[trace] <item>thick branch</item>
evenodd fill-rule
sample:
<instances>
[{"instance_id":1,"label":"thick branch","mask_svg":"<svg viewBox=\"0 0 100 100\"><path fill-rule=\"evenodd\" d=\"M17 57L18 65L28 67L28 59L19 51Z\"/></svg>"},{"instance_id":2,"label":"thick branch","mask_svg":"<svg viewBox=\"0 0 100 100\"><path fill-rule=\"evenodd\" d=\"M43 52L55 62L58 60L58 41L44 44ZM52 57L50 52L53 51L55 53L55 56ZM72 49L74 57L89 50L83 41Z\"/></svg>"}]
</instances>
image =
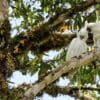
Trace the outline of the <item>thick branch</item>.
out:
<instances>
[{"instance_id":1,"label":"thick branch","mask_svg":"<svg viewBox=\"0 0 100 100\"><path fill-rule=\"evenodd\" d=\"M92 53L88 55L84 54L81 59L75 59L75 58L70 61L71 62L66 62L64 65L59 67L54 70L49 74L45 77L44 78L43 80L39 82L34 85L28 90L26 92L24 95L24 96L23 100L32 100L30 98L34 97L32 96L36 96L36 95L50 84L56 80L61 76L66 73L70 72L70 71L79 67L80 66L85 65L90 63L98 58L100 58L100 51L99 51L95 52L95 53L96 54Z\"/></svg>"},{"instance_id":2,"label":"thick branch","mask_svg":"<svg viewBox=\"0 0 100 100\"><path fill-rule=\"evenodd\" d=\"M57 49L59 49L68 45L72 39L77 35L75 34L54 34L56 33L52 34L47 38L41 41L37 41L35 38L33 41L33 39L29 37L29 38L26 36L16 36L16 40L12 40L11 46L10 50L11 48L10 52L11 50L14 54L18 54L17 55L22 53L26 51L27 50L31 50L31 51L35 53L33 54L39 54L52 49L52 50Z\"/></svg>"}]
</instances>

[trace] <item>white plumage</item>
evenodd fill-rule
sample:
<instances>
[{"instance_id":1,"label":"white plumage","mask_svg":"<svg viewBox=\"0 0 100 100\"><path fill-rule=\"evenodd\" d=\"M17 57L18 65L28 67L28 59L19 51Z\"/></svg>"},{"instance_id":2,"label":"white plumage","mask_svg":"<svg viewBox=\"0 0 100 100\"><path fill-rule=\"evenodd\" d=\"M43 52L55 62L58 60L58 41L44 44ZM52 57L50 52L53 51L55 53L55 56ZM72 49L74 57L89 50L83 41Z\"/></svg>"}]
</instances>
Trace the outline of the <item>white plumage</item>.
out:
<instances>
[{"instance_id":1,"label":"white plumage","mask_svg":"<svg viewBox=\"0 0 100 100\"><path fill-rule=\"evenodd\" d=\"M67 61L74 57L78 57L82 55L81 54L85 53L87 50L87 45L84 40L83 40L79 37L78 36L72 40L68 48L67 55L66 54L66 59Z\"/></svg>"},{"instance_id":2,"label":"white plumage","mask_svg":"<svg viewBox=\"0 0 100 100\"><path fill-rule=\"evenodd\" d=\"M77 35L77 37L72 40L68 48L68 49L67 53L66 58L67 61L74 57L78 57L82 55L83 53L87 52L88 44L87 46L86 42L88 39L90 34L87 34L90 32L93 36L94 46L98 48L96 49L100 49L100 22L95 22L97 23L86 23L84 27L81 29Z\"/></svg>"}]
</instances>

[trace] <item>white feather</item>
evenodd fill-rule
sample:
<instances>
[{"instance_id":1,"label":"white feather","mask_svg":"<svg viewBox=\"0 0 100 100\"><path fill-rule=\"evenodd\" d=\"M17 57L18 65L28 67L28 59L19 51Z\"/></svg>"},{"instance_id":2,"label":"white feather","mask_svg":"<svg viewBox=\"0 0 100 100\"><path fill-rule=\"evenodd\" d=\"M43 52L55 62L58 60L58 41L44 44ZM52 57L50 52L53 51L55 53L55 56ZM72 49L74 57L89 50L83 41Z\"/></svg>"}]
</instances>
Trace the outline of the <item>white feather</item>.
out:
<instances>
[{"instance_id":1,"label":"white feather","mask_svg":"<svg viewBox=\"0 0 100 100\"><path fill-rule=\"evenodd\" d=\"M91 33L93 33L93 37L94 45L95 46L99 49L100 49L100 22L95 22L97 23L86 23L85 25L80 31L77 35L77 37L72 40L68 48L68 49L67 53L66 58L67 61L74 57L78 57L82 55L82 53L88 52L87 51L88 45L87 47L86 41L88 38L88 33L87 28L90 28L91 29ZM82 36L83 38L84 39L81 38Z\"/></svg>"},{"instance_id":2,"label":"white feather","mask_svg":"<svg viewBox=\"0 0 100 100\"><path fill-rule=\"evenodd\" d=\"M67 52L66 59L67 61L74 57L79 57L79 56L87 51L87 46L85 42L78 37L77 37L73 39L70 44Z\"/></svg>"}]
</instances>

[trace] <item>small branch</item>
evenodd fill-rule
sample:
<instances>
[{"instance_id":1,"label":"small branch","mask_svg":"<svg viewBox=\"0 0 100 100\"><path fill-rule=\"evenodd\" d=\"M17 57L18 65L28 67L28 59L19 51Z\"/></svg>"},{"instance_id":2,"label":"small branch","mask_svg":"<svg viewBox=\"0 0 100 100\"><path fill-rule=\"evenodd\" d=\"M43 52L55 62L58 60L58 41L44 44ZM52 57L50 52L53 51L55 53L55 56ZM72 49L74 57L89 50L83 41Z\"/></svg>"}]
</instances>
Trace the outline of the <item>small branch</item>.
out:
<instances>
[{"instance_id":1,"label":"small branch","mask_svg":"<svg viewBox=\"0 0 100 100\"><path fill-rule=\"evenodd\" d=\"M95 0L96 3L100 3L100 0Z\"/></svg>"},{"instance_id":2,"label":"small branch","mask_svg":"<svg viewBox=\"0 0 100 100\"><path fill-rule=\"evenodd\" d=\"M92 53L88 54L90 55L83 54L82 58L80 59L74 59L76 58L73 59L69 62L67 62L63 65L59 67L54 70L49 74L45 77L44 77L42 81L39 82L34 85L29 89L25 92L23 100L32 100L30 98L34 97L32 96L36 96L36 95L50 84L56 80L61 76L64 74L69 72L74 69L78 68L83 65L86 65L99 58L100 58L100 51L98 51L96 52L94 53L96 54Z\"/></svg>"},{"instance_id":3,"label":"small branch","mask_svg":"<svg viewBox=\"0 0 100 100\"><path fill-rule=\"evenodd\" d=\"M80 90L89 91L100 91L100 88L98 87L94 87L96 88L92 87L80 86L61 86L51 85L47 87L44 91L49 94L53 96L57 96L58 94L62 94L67 95L65 94L72 96L76 96L74 94L78 92L75 92Z\"/></svg>"},{"instance_id":4,"label":"small branch","mask_svg":"<svg viewBox=\"0 0 100 100\"><path fill-rule=\"evenodd\" d=\"M92 87L80 86L61 86L51 85L47 87L44 91L50 95L55 97L56 96L59 94L68 95L72 96L73 97L78 98L80 100L95 100L89 95L87 95L81 92L83 91L80 90L89 91L98 91L99 93L100 89L99 87L94 87L96 88ZM41 95L41 94L40 93L40 95Z\"/></svg>"},{"instance_id":5,"label":"small branch","mask_svg":"<svg viewBox=\"0 0 100 100\"><path fill-rule=\"evenodd\" d=\"M88 8L89 7L98 3L100 3L100 2L97 1L99 0L85 0L87 1L83 1L78 4L74 6L69 9L66 10L68 11L65 11L58 15L53 16L49 21L48 24L49 22L49 27L51 28L56 26L63 22L65 19L72 18L72 16L76 14L77 12L81 11L82 12Z\"/></svg>"}]
</instances>

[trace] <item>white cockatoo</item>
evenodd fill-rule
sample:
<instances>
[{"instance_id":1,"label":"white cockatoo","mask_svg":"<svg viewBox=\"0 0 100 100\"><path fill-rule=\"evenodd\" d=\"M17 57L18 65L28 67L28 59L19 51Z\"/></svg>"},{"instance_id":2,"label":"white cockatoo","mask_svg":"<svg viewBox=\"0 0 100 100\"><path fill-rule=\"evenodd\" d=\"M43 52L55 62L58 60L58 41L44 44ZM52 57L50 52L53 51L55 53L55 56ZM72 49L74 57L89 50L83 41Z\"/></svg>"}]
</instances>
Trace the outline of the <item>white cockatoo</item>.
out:
<instances>
[{"instance_id":1,"label":"white cockatoo","mask_svg":"<svg viewBox=\"0 0 100 100\"><path fill-rule=\"evenodd\" d=\"M80 33L80 31L77 35L77 37L73 39L69 45L66 57L66 61L67 61L74 57L78 57L82 55L81 54L85 53L87 50L87 43L86 45L87 36L83 36L85 35Z\"/></svg>"},{"instance_id":2,"label":"white cockatoo","mask_svg":"<svg viewBox=\"0 0 100 100\"><path fill-rule=\"evenodd\" d=\"M77 37L72 40L68 48L67 54L66 57L66 61L67 61L74 57L78 57L82 55L83 53L87 52L88 45L92 45L91 44L98 49L100 49L100 22L96 22L92 23L86 23L84 27L77 33Z\"/></svg>"}]
</instances>

